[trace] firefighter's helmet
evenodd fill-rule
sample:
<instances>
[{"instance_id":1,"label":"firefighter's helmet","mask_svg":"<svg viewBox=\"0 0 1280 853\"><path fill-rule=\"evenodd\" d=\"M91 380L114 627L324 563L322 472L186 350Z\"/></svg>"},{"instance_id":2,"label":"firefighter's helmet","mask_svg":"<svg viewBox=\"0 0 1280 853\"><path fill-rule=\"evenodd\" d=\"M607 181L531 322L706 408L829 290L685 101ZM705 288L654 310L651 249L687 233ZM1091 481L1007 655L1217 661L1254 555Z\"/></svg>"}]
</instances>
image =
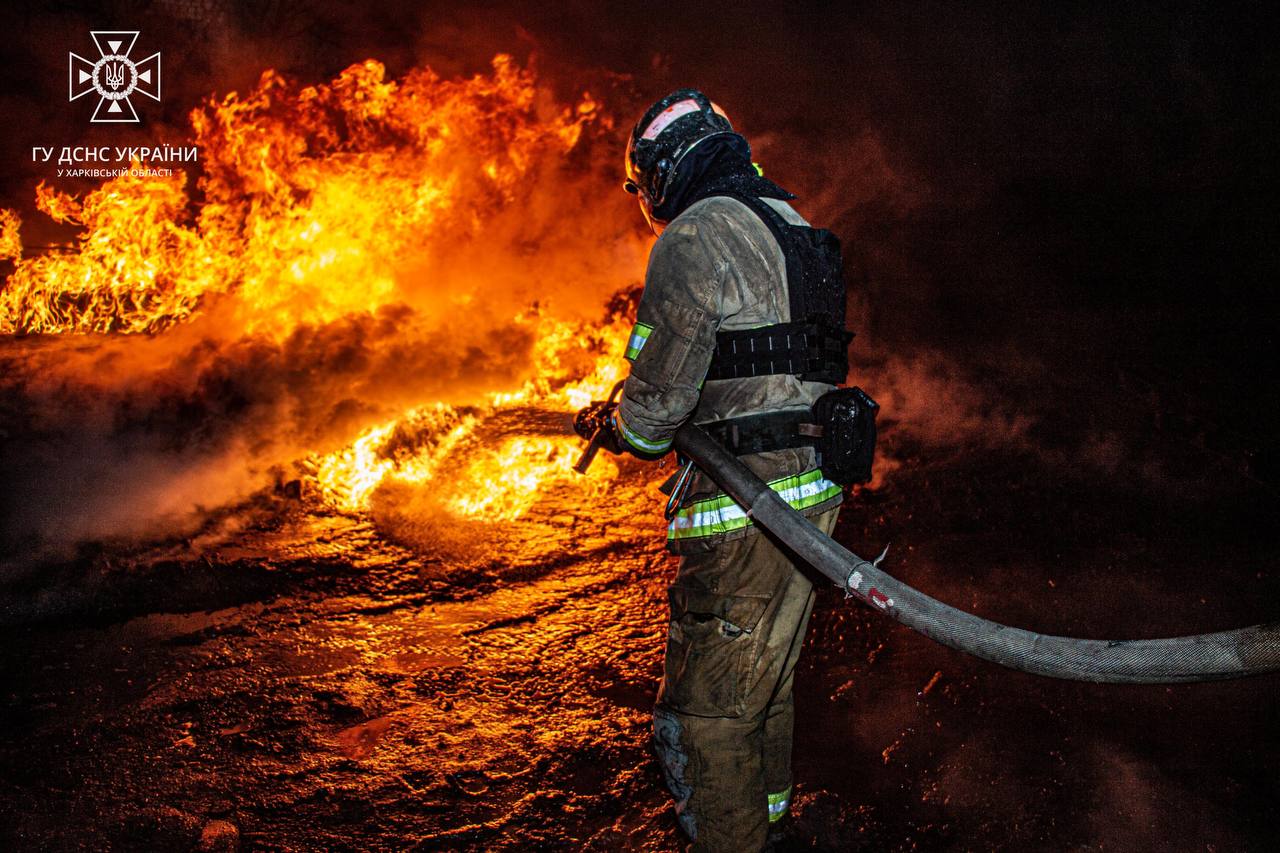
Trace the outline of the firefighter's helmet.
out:
<instances>
[{"instance_id":1,"label":"firefighter's helmet","mask_svg":"<svg viewBox=\"0 0 1280 853\"><path fill-rule=\"evenodd\" d=\"M694 148L711 140L720 140L736 150L745 161L750 161L751 151L747 140L735 131L723 110L700 91L693 89L680 89L655 102L643 115L631 134L626 154L626 190L638 196L646 218L655 231L670 219L670 212L663 212L663 203L673 196L672 189L682 180L680 164Z\"/></svg>"}]
</instances>

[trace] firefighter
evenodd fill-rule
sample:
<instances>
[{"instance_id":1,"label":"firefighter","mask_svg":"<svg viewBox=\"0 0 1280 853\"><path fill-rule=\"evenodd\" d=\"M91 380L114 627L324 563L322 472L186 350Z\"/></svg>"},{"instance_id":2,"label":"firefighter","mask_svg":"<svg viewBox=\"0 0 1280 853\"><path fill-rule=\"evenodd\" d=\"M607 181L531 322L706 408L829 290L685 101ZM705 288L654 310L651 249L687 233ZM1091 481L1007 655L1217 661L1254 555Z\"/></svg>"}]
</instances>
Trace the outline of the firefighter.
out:
<instances>
[{"instance_id":1,"label":"firefighter","mask_svg":"<svg viewBox=\"0 0 1280 853\"><path fill-rule=\"evenodd\" d=\"M831 533L843 492L817 465L811 406L844 379L848 369L844 287L837 242L829 232L812 228L787 204L794 196L761 175L746 139L735 131L722 109L697 90L683 88L654 103L635 126L627 148L625 189L637 196L642 213L658 238L652 249L634 327L625 348L631 369L617 404L593 403L575 419L584 437L597 432L605 449L653 460L669 453L675 432L688 418L704 427L821 530ZM793 675L815 596L810 580L706 475L686 467L669 507L668 548L682 558L669 590L670 622L664 669L654 713L654 744L681 828L699 851L751 851L765 848L771 827L787 813L792 798Z\"/></svg>"}]
</instances>

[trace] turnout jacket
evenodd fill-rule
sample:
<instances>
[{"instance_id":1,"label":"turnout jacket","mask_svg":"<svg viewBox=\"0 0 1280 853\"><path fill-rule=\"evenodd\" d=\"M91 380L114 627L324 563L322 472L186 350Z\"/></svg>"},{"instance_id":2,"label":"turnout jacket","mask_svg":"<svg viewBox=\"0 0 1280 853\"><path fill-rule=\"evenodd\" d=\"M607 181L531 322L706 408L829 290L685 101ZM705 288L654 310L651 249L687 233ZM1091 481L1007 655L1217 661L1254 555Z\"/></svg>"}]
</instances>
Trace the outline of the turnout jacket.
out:
<instances>
[{"instance_id":1,"label":"turnout jacket","mask_svg":"<svg viewBox=\"0 0 1280 853\"><path fill-rule=\"evenodd\" d=\"M643 292L625 355L632 364L615 417L621 440L645 455L661 454L670 448L675 430L689 418L701 423L768 412L807 409L833 386L785 374L705 381L715 347L715 332L756 328L791 321L784 254L766 224L741 201L717 195L694 203L666 227L650 253ZM668 528L668 548L676 553L693 553L756 532L742 508L725 496L705 473L698 472ZM813 517L841 503L843 489L821 475L813 448L803 447L743 456L742 461L804 515ZM765 199L789 224L808 224L785 201Z\"/></svg>"}]
</instances>

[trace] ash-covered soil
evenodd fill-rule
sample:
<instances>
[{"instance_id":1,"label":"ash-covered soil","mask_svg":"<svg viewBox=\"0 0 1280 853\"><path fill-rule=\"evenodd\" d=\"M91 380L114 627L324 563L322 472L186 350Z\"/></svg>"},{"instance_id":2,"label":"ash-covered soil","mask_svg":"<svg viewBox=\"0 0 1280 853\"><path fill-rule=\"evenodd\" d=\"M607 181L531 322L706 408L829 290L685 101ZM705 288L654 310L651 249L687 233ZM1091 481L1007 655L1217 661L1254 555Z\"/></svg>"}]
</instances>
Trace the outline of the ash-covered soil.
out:
<instances>
[{"instance_id":1,"label":"ash-covered soil","mask_svg":"<svg viewBox=\"0 0 1280 853\"><path fill-rule=\"evenodd\" d=\"M268 494L216 516L193 538L157 544L86 546L77 559L6 575L3 597L0 843L5 850L355 850L678 849L679 842L646 741L665 631L665 586L675 564L662 550L660 504L651 469L626 462L611 501L552 495L510 526L456 528L433 549L428 536L398 545L390 508L366 518L327 514L308 495ZM1273 850L1279 751L1276 676L1216 684L1146 687L1079 685L1014 673L942 648L827 589L821 597L797 680L797 797L788 850ZM1013 625L1079 636L1147 637L1231 628L1276 618L1276 493L1212 427L1157 393L1101 401L1084 437L1044 409L1041 379L1002 378L998 398L1008 410L976 413L1004 430L975 430L947 440L885 412L883 477L848 500L836 537L866 556L891 543L887 569L938 598ZM1032 399L1042 401L1029 427L1007 416ZM1058 388L1064 412L1088 397Z\"/></svg>"}]
</instances>

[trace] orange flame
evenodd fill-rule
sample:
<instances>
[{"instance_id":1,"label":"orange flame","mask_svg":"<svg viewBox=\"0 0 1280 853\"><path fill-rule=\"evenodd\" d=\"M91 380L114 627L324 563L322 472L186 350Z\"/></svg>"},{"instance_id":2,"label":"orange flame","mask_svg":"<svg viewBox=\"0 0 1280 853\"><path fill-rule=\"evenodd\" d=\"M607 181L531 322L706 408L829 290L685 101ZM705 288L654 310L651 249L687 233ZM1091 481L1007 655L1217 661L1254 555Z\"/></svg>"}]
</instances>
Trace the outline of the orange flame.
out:
<instances>
[{"instance_id":1,"label":"orange flame","mask_svg":"<svg viewBox=\"0 0 1280 853\"><path fill-rule=\"evenodd\" d=\"M72 251L22 257L17 214L0 210L0 257L15 258L15 268L0 293L0 334L97 333L165 335L194 324L218 339L256 335L279 343L297 330L370 314L409 334L445 333L471 320L524 328L534 340L530 374L515 390L486 394L468 408L421 400L398 417L384 418L341 449L305 460L317 493L338 511L362 512L383 482L431 483L441 505L459 516L516 519L536 500L540 485L568 478L577 441L569 437L506 436L494 447L479 440L483 421L512 406L565 410L602 396L621 374L625 321L616 317L605 327L551 314L541 298L516 294L494 302L494 290L512 291L528 261L514 249L496 260L469 246L483 243L497 218L529 197L533 185L580 143L585 127L609 121L588 93L573 105L559 106L527 70L499 54L491 74L446 81L425 67L388 81L382 64L372 59L352 66L328 84L298 87L271 70L244 97L234 92L192 111L193 143L200 152L195 194L184 171L168 176L122 174L79 198L42 184L37 189L37 207L54 220L82 227ZM638 274L642 240L632 236L631 245L607 260L614 276ZM617 473L609 463L598 467L596 479ZM577 261L556 261L571 279ZM508 304L516 314L483 320ZM393 306L408 306L396 315L378 313ZM563 292L583 289L569 280Z\"/></svg>"},{"instance_id":2,"label":"orange flame","mask_svg":"<svg viewBox=\"0 0 1280 853\"><path fill-rule=\"evenodd\" d=\"M496 451L482 442L483 416L508 407L538 405L550 408L579 408L591 400L603 398L624 372L620 358L599 355L621 339L626 330L619 319L607 327L590 328L568 323L553 323L539 338L534 348L545 369L518 391L491 395L486 411L463 414L444 404L413 410L397 420L368 429L348 447L313 459L308 463L324 501L338 510L352 512L367 509L369 497L385 480L420 485L434 483L443 486L437 490L438 502L458 514L495 520L515 520L535 501L541 489L576 478L571 466L583 448L580 442L570 437L524 437L506 440ZM592 360L589 374L555 387L553 382L562 376L575 349ZM600 459L588 474L595 481L612 479L618 472L614 463ZM461 473L445 464L466 443L473 443L466 469Z\"/></svg>"},{"instance_id":3,"label":"orange flame","mask_svg":"<svg viewBox=\"0 0 1280 853\"><path fill-rule=\"evenodd\" d=\"M204 203L194 205L180 171L171 177L120 175L80 200L43 185L36 191L39 208L54 219L83 225L76 251L21 260L0 296L0 332L154 332L190 318L209 300L232 297L242 329L283 335L300 323L320 323L394 302L403 295L396 275L408 247L483 228L485 210L504 198L544 153L571 149L597 108L588 95L577 105L544 117L532 76L501 54L494 61L494 75L445 82L428 69L411 71L401 82L384 80L384 67L373 59L346 69L332 84L292 90L283 78L269 70L246 98L233 93L193 111L191 118L203 169L199 184Z\"/></svg>"},{"instance_id":4,"label":"orange flame","mask_svg":"<svg viewBox=\"0 0 1280 853\"><path fill-rule=\"evenodd\" d=\"M21 223L20 218L16 212L6 209L0 209L0 259L19 259L22 254L22 245L19 231Z\"/></svg>"}]
</instances>

